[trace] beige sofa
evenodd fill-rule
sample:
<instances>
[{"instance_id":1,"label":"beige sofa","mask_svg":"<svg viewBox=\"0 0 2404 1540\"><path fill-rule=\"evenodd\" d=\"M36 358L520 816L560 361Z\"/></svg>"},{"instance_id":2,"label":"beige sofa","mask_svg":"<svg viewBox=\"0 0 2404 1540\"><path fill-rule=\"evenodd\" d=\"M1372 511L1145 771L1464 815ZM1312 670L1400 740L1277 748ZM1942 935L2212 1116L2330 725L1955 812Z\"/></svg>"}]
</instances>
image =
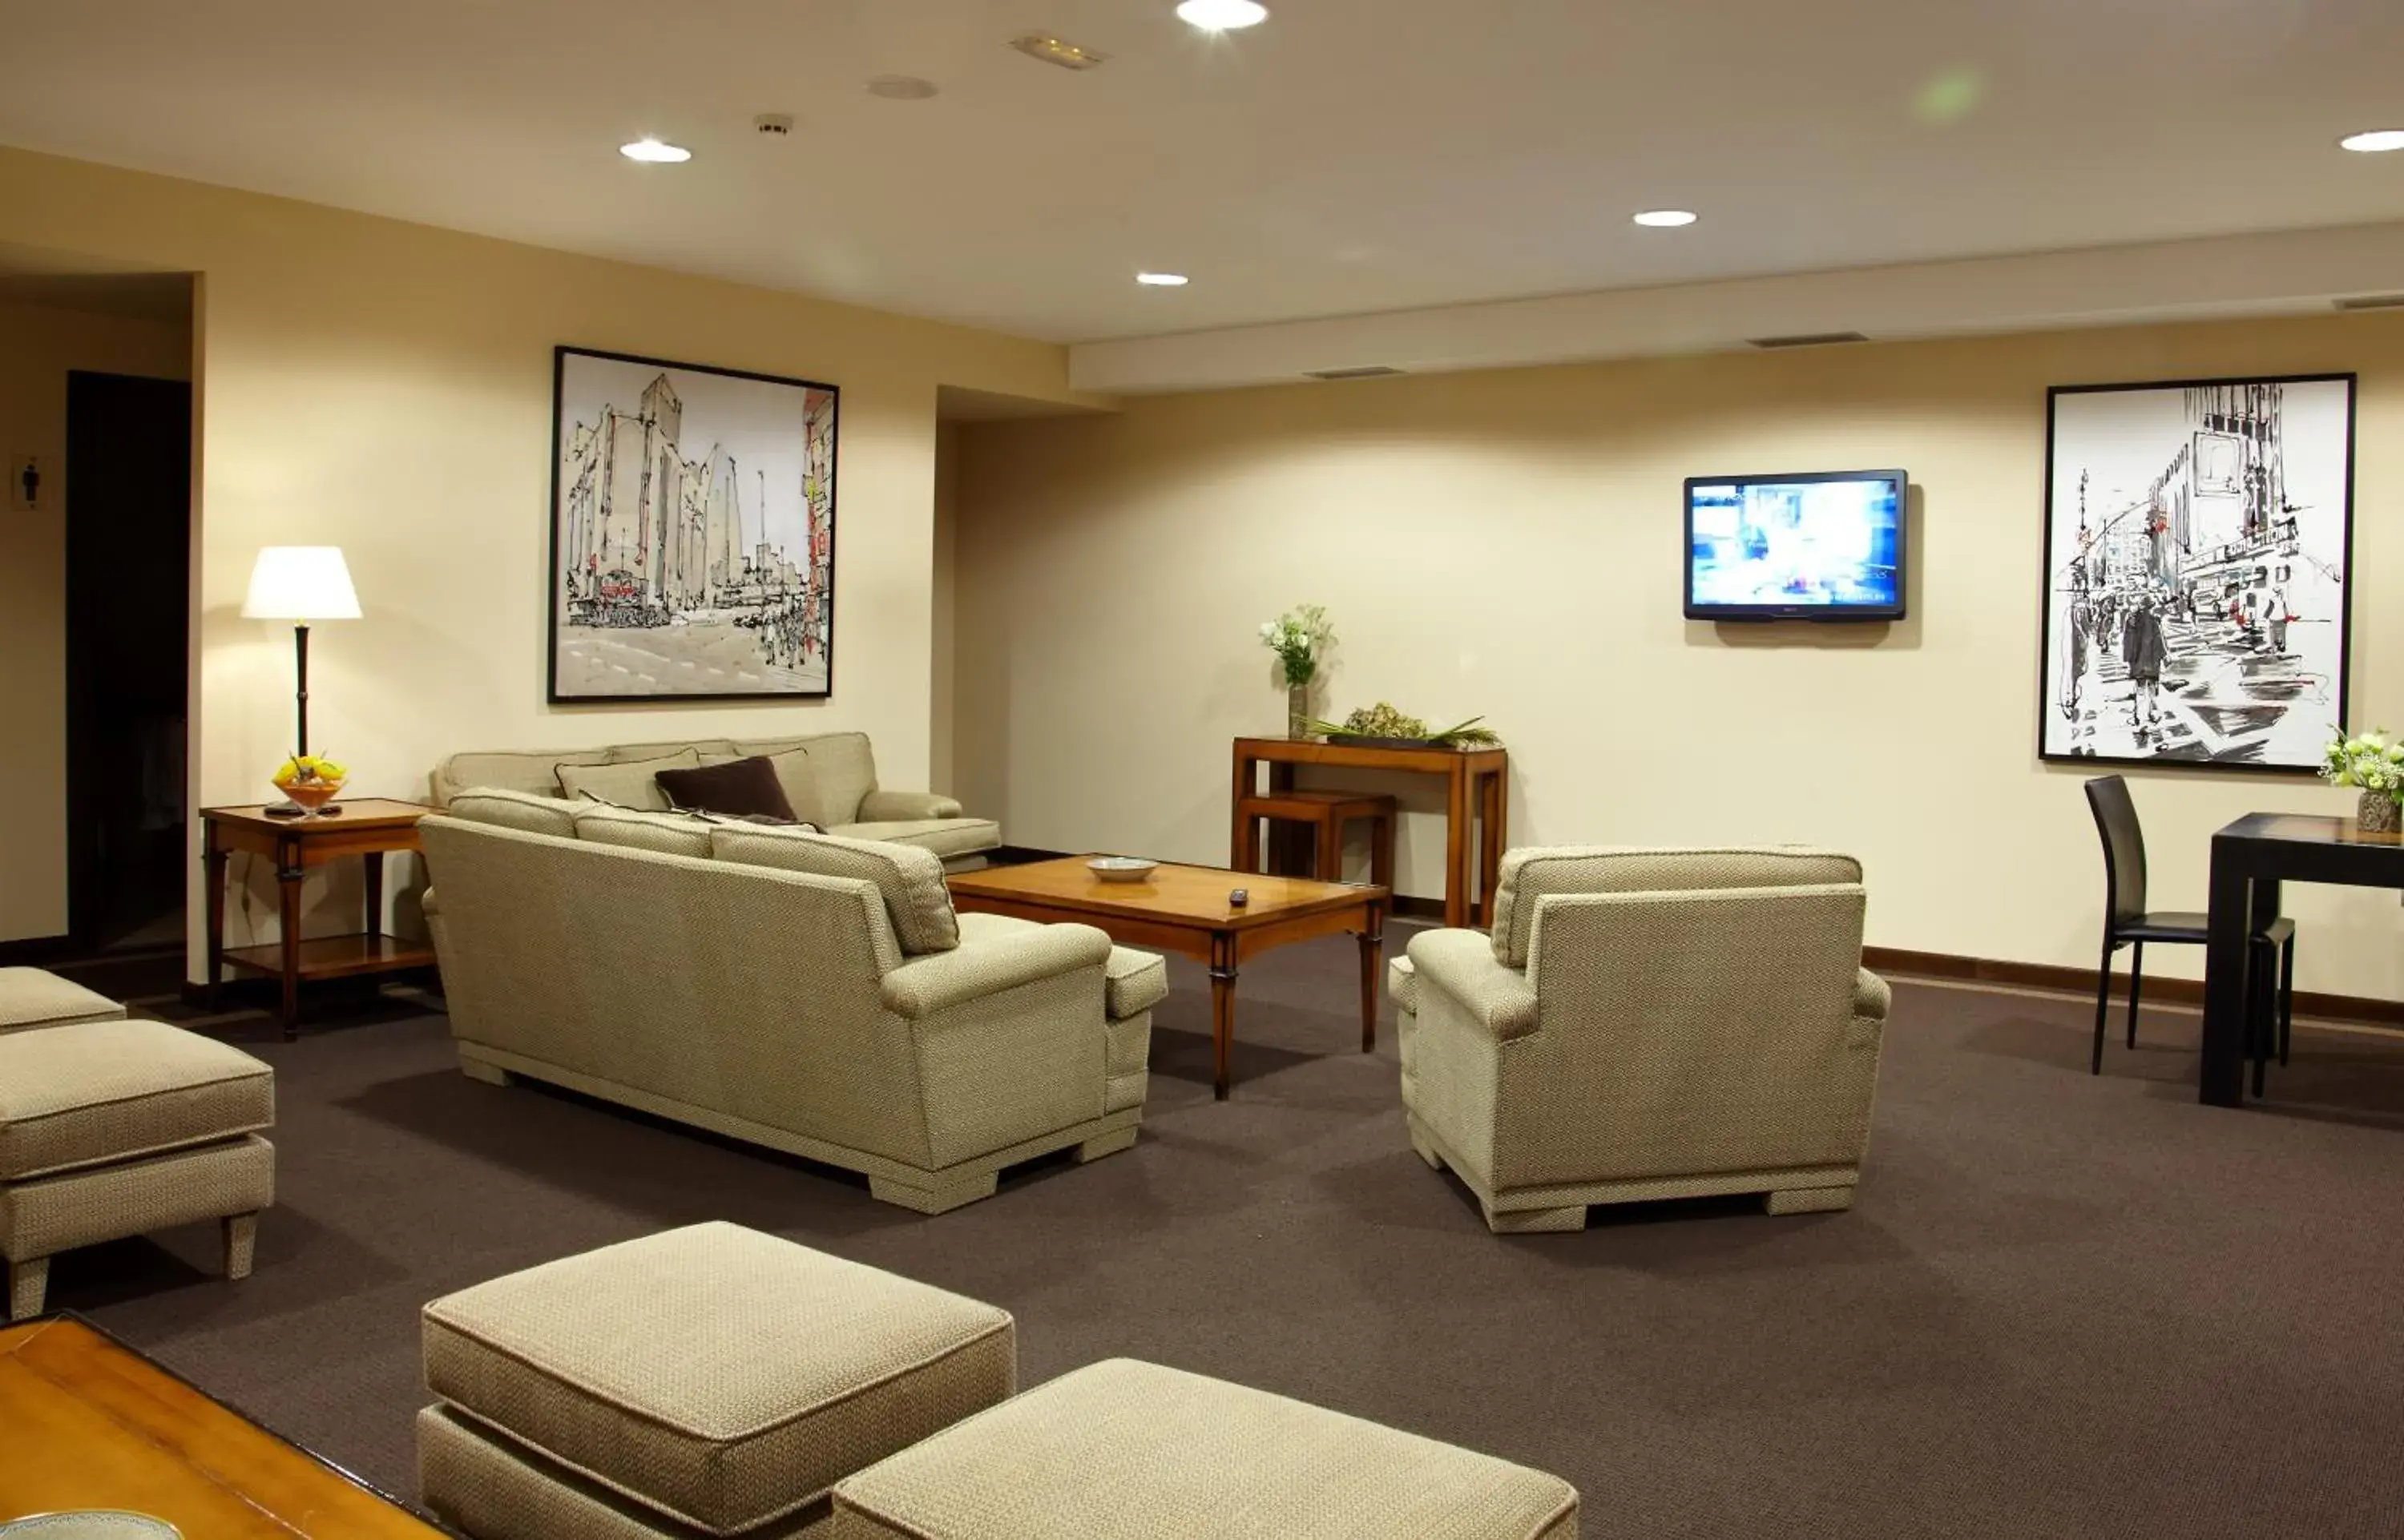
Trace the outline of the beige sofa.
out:
<instances>
[{"instance_id":1,"label":"beige sofa","mask_svg":"<svg viewBox=\"0 0 2404 1540\"><path fill-rule=\"evenodd\" d=\"M931 1214L994 1193L999 1169L1066 1146L1088 1160L1132 1145L1145 1099L1151 1007L1167 992L1161 958L1113 946L1098 929L954 914L938 859L917 847L650 813L482 790L461 793L419 825L430 884L425 903L463 1071L498 1084L518 1073L867 1174L876 1197Z\"/></svg>"},{"instance_id":2,"label":"beige sofa","mask_svg":"<svg viewBox=\"0 0 2404 1540\"><path fill-rule=\"evenodd\" d=\"M559 767L592 767L666 758L690 750L700 765L756 755L770 757L797 818L835 835L915 845L931 850L955 872L984 866L985 853L1001 845L1000 830L994 820L965 817L958 801L934 793L888 791L878 786L871 742L863 733L840 734L766 739L700 739L633 744L588 749L468 751L448 756L431 774L432 802L440 808L470 788L491 788L557 798L564 794Z\"/></svg>"},{"instance_id":3,"label":"beige sofa","mask_svg":"<svg viewBox=\"0 0 2404 1540\"><path fill-rule=\"evenodd\" d=\"M1429 1166L1450 1168L1474 1193L1494 1232L1582 1230L1589 1204L1712 1195L1763 1194L1773 1214L1849 1208L1866 1152L1889 987L1860 966L1866 899L1859 866L1851 857L1796 847L1658 850L1576 847L1512 851L1502 862L1492 934L1444 929L1419 933L1391 970L1409 1139Z\"/></svg>"}]
</instances>

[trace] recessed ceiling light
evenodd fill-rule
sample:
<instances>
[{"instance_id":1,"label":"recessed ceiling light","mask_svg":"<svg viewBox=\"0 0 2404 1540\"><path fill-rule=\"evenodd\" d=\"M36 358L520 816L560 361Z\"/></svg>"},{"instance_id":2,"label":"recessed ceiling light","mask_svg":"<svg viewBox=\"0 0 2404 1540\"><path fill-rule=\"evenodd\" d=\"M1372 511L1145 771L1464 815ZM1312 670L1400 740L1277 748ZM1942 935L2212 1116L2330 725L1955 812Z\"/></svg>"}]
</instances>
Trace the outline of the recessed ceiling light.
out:
<instances>
[{"instance_id":1,"label":"recessed ceiling light","mask_svg":"<svg viewBox=\"0 0 2404 1540\"><path fill-rule=\"evenodd\" d=\"M1140 285L1149 287L1182 287L1188 284L1189 278L1185 274L1162 272L1139 272L1136 275L1136 281Z\"/></svg>"},{"instance_id":2,"label":"recessed ceiling light","mask_svg":"<svg viewBox=\"0 0 2404 1540\"><path fill-rule=\"evenodd\" d=\"M894 75L874 77L866 83L869 94L890 100L922 100L933 97L939 92L935 83L920 77Z\"/></svg>"},{"instance_id":3,"label":"recessed ceiling light","mask_svg":"<svg viewBox=\"0 0 2404 1540\"><path fill-rule=\"evenodd\" d=\"M620 147L620 153L627 159L647 163L680 163L690 160L692 154L689 149L664 142L654 137L648 136Z\"/></svg>"},{"instance_id":4,"label":"recessed ceiling light","mask_svg":"<svg viewBox=\"0 0 2404 1540\"><path fill-rule=\"evenodd\" d=\"M1249 28L1265 20L1268 14L1266 7L1256 0L1183 0L1176 7L1177 17L1198 28L1213 32Z\"/></svg>"},{"instance_id":5,"label":"recessed ceiling light","mask_svg":"<svg viewBox=\"0 0 2404 1540\"><path fill-rule=\"evenodd\" d=\"M2404 128L2364 132L2350 135L2340 141L2341 147L2347 150L2365 153L2376 153L2404 150Z\"/></svg>"},{"instance_id":6,"label":"recessed ceiling light","mask_svg":"<svg viewBox=\"0 0 2404 1540\"><path fill-rule=\"evenodd\" d=\"M1697 222L1698 217L1695 212L1680 209L1656 209L1637 213L1631 217L1637 225L1655 228L1671 228L1686 226Z\"/></svg>"}]
</instances>

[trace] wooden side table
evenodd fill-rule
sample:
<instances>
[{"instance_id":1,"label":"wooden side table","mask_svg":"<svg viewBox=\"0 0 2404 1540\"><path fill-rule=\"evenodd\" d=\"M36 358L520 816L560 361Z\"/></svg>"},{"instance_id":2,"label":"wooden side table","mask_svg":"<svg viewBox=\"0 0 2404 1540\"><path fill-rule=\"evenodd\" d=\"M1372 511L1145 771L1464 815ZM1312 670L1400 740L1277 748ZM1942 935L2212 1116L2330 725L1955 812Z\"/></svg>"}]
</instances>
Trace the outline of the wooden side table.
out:
<instances>
[{"instance_id":1,"label":"wooden side table","mask_svg":"<svg viewBox=\"0 0 2404 1540\"><path fill-rule=\"evenodd\" d=\"M1343 744L1313 739L1240 737L1234 740L1234 826L1230 864L1242 864L1246 849L1245 821L1239 807L1244 798L1260 794L1258 765L1267 764L1270 795L1292 791L1295 765L1322 765L1428 774L1446 779L1447 841L1444 903L1447 927L1490 926L1502 855L1507 847L1507 752L1501 747L1463 749Z\"/></svg>"},{"instance_id":2,"label":"wooden side table","mask_svg":"<svg viewBox=\"0 0 2404 1540\"><path fill-rule=\"evenodd\" d=\"M334 804L343 811L328 818L271 819L259 805L202 808L206 895L207 987L214 1006L225 967L282 977L282 1025L287 1041L298 1036L300 987L301 980L378 973L430 966L437 960L431 946L384 933L382 927L384 855L420 849L416 821L432 809L418 805L380 798ZM281 939L275 943L230 948L223 944L228 859L237 849L273 860L280 889ZM364 928L358 932L304 939L301 935L301 885L309 869L351 857L362 858L365 868Z\"/></svg>"}]
</instances>

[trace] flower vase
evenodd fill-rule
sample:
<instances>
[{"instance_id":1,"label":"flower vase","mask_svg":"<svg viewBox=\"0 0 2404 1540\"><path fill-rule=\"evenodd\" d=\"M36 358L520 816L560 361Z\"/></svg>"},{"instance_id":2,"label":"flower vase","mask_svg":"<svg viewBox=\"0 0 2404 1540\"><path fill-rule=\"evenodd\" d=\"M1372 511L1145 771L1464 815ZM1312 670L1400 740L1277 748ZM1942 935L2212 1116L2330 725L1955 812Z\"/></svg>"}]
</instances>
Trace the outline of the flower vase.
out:
<instances>
[{"instance_id":1,"label":"flower vase","mask_svg":"<svg viewBox=\"0 0 2404 1540\"><path fill-rule=\"evenodd\" d=\"M1299 741L1312 736L1309 728L1311 718L1309 682L1288 684L1288 713L1287 735L1290 739Z\"/></svg>"},{"instance_id":2,"label":"flower vase","mask_svg":"<svg viewBox=\"0 0 2404 1540\"><path fill-rule=\"evenodd\" d=\"M2358 803L2357 820L2359 831L2366 833L2397 833L2404 828L2404 803L2400 803L2393 793L2366 789L2361 792Z\"/></svg>"}]
</instances>

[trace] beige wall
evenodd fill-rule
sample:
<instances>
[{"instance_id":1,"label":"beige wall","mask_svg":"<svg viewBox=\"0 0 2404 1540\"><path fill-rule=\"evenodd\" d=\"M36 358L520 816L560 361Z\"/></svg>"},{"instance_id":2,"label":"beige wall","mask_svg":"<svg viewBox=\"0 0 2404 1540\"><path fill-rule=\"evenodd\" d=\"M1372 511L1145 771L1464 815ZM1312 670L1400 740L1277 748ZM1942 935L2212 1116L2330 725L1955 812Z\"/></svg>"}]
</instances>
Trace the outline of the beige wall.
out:
<instances>
[{"instance_id":1,"label":"beige wall","mask_svg":"<svg viewBox=\"0 0 2404 1540\"><path fill-rule=\"evenodd\" d=\"M931 610L932 686L930 703L929 790L951 792L955 779L957 553L958 460L961 427L957 422L943 422L938 426L934 488Z\"/></svg>"},{"instance_id":2,"label":"beige wall","mask_svg":"<svg viewBox=\"0 0 2404 1540\"><path fill-rule=\"evenodd\" d=\"M1327 603L1343 638L1324 711L1386 698L1431 721L1485 713L1511 745L1513 843L1808 840L1859 853L1870 870L1874 945L2091 967L2101 920L2101 861L2076 769L2041 764L2034 745L2045 390L2048 385L2267 371L2360 371L2353 719L2404 726L2404 634L2395 598L2404 567L2404 315L2360 315L1462 374L1136 399L1117 418L974 425L963 441L958 543L957 791L1022 845L1225 861L1230 736L1281 731L1282 705L1256 626L1299 600ZM1719 629L1681 617L1681 482L1689 473L1903 465L1915 482L1913 616L1869 647L1856 628ZM2349 811L2351 797L2305 779L2159 771L2136 777L2160 906L2201 906L2210 831L2254 807ZM2404 999L2404 917L2393 893L2294 890L2305 987ZM1410 817L1400 885L1422 895L1439 888L1440 826L1423 811Z\"/></svg>"},{"instance_id":3,"label":"beige wall","mask_svg":"<svg viewBox=\"0 0 2404 1540\"><path fill-rule=\"evenodd\" d=\"M189 379L192 334L188 324L0 303L0 455L11 469L21 455L38 455L45 477L37 512L21 512L11 486L0 515L0 942L55 936L66 931L66 816L65 501L66 380L71 370Z\"/></svg>"},{"instance_id":4,"label":"beige wall","mask_svg":"<svg viewBox=\"0 0 2404 1540\"><path fill-rule=\"evenodd\" d=\"M580 745L685 735L868 730L888 785L923 787L930 765L933 497L936 388L944 383L1036 399L1069 399L1063 349L963 329L22 152L0 151L0 245L67 252L121 266L202 273L196 325L201 363L195 794L202 803L258 799L289 730L289 634L237 615L254 551L266 543L331 542L345 548L367 618L316 628L312 646L312 737L354 768L357 794L422 795L434 760L461 747ZM841 386L834 698L822 704L552 708L544 703L544 609L552 351L558 343L819 379Z\"/></svg>"}]
</instances>

